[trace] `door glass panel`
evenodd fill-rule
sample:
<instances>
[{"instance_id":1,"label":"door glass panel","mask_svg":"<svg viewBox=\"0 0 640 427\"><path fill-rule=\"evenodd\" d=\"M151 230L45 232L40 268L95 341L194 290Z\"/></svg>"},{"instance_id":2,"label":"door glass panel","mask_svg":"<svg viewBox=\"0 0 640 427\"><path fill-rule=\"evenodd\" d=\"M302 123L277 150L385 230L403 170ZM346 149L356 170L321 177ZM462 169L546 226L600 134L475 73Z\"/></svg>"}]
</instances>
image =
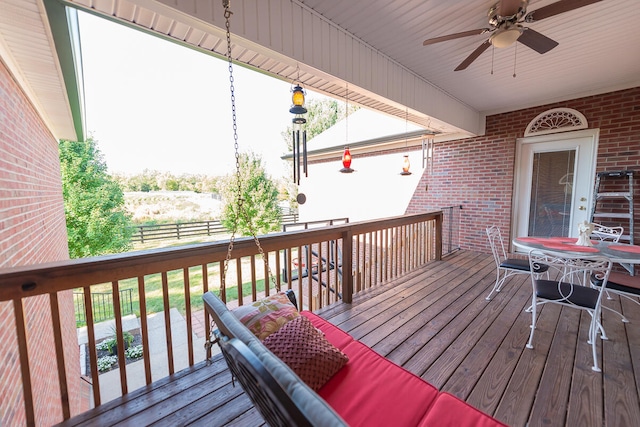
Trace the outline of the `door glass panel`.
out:
<instances>
[{"instance_id":1,"label":"door glass panel","mask_svg":"<svg viewBox=\"0 0 640 427\"><path fill-rule=\"evenodd\" d=\"M576 150L534 153L530 209L528 229L528 236L568 236L570 224L574 169Z\"/></svg>"}]
</instances>

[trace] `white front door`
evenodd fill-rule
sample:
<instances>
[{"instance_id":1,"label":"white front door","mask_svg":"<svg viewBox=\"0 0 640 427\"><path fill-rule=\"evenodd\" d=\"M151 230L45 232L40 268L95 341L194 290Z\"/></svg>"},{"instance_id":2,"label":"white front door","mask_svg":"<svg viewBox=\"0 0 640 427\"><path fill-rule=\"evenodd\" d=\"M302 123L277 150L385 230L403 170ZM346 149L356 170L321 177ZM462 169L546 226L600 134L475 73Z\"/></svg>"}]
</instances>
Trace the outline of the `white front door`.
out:
<instances>
[{"instance_id":1,"label":"white front door","mask_svg":"<svg viewBox=\"0 0 640 427\"><path fill-rule=\"evenodd\" d=\"M565 236L574 237L578 235L577 224L585 220L589 221L591 213L598 139L598 130L589 129L578 131L517 139L514 197L512 216L512 237L527 236Z\"/></svg>"}]
</instances>

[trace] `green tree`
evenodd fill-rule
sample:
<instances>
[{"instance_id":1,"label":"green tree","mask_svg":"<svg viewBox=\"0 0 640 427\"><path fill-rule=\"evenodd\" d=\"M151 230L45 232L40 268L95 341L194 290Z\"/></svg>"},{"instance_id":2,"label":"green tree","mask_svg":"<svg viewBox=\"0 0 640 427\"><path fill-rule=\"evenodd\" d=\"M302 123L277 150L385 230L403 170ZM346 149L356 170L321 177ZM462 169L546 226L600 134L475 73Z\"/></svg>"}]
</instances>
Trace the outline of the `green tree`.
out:
<instances>
[{"instance_id":1,"label":"green tree","mask_svg":"<svg viewBox=\"0 0 640 427\"><path fill-rule=\"evenodd\" d=\"M174 178L170 178L165 181L165 186L167 191L179 191L181 188L180 184L178 180Z\"/></svg>"},{"instance_id":2,"label":"green tree","mask_svg":"<svg viewBox=\"0 0 640 427\"><path fill-rule=\"evenodd\" d=\"M129 249L132 229L128 228L131 219L124 209L125 200L122 189L107 173L107 167L95 142L91 137L85 142L60 141L59 146L63 191L70 257L77 258L125 251Z\"/></svg>"},{"instance_id":3,"label":"green tree","mask_svg":"<svg viewBox=\"0 0 640 427\"><path fill-rule=\"evenodd\" d=\"M222 197L223 204L221 222L229 231L235 229L240 234L246 236L251 235L251 229L258 234L265 234L271 231L280 230L281 223L280 214L280 209L278 205L278 190L276 185L265 172L261 158L253 153L247 154L241 153L239 157L240 173L240 189L244 214L239 211L238 200L238 179L235 173L222 178L218 184L218 190Z\"/></svg>"}]
</instances>

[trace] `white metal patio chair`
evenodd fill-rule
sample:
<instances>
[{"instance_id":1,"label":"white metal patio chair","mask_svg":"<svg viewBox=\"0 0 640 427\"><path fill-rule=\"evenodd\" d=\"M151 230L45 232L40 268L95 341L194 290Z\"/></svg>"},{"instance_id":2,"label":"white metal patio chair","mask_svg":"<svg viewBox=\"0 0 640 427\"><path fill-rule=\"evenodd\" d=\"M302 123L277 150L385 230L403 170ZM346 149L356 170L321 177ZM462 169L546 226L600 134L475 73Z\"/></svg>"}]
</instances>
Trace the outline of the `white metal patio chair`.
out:
<instances>
[{"instance_id":1,"label":"white metal patio chair","mask_svg":"<svg viewBox=\"0 0 640 427\"><path fill-rule=\"evenodd\" d=\"M640 289L634 286L629 286L625 277L620 273L613 273L610 277L607 287L605 291L608 300L613 300L609 293L614 293L620 296L628 299L636 304L640 305L637 298L640 294ZM619 241L624 232L624 227L620 226L612 227L605 226L597 223L593 223L595 226L591 236L602 241L609 241L615 243ZM628 319L620 312L603 304L603 308L616 313L621 317L622 322L628 323ZM591 280L592 286L600 287L602 281L592 275Z\"/></svg>"},{"instance_id":2,"label":"white metal patio chair","mask_svg":"<svg viewBox=\"0 0 640 427\"><path fill-rule=\"evenodd\" d=\"M501 233L500 228L494 225L486 228L486 231L496 265L496 281L492 289L485 299L490 302L493 293L500 292L506 279L516 274L530 274L530 268L529 261L525 259L509 258L507 256ZM546 266L539 266L535 272L537 274L543 273L547 271Z\"/></svg>"},{"instance_id":3,"label":"white metal patio chair","mask_svg":"<svg viewBox=\"0 0 640 427\"><path fill-rule=\"evenodd\" d=\"M592 238L596 238L602 241L609 241L617 243L620 239L625 229L622 226L612 227L605 226L597 223L592 223L594 226L591 236Z\"/></svg>"},{"instance_id":4,"label":"white metal patio chair","mask_svg":"<svg viewBox=\"0 0 640 427\"><path fill-rule=\"evenodd\" d=\"M536 327L538 307L544 304L552 303L587 311L591 317L588 337L588 343L592 346L593 363L592 370L598 372L602 371L598 365L596 339L599 332L603 340L607 339L601 320L602 294L607 285L612 263L607 257L599 256L586 257L581 255L572 256L560 254L548 251L534 250L529 253L530 270L534 271L540 265L546 265L552 279L547 278L543 279L532 273L531 276L533 289L531 310L532 318L530 336L526 348L533 348L533 338ZM577 279L582 277L582 281L592 275L601 280L601 286L597 288L581 285Z\"/></svg>"}]
</instances>

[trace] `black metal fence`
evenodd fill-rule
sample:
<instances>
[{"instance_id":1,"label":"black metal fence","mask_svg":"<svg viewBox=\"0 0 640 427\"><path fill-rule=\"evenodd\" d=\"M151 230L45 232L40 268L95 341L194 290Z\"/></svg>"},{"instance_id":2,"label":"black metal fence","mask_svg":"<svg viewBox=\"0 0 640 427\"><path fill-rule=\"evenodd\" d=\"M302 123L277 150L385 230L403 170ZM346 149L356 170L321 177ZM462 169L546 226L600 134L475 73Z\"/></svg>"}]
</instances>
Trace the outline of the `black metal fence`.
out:
<instances>
[{"instance_id":1,"label":"black metal fence","mask_svg":"<svg viewBox=\"0 0 640 427\"><path fill-rule=\"evenodd\" d=\"M114 306L111 292L91 292L93 319L95 323L114 318ZM135 290L131 288L119 290L121 310L122 315L126 315L133 314L132 292ZM84 296L84 292L74 292L74 300L76 323L81 324L86 322Z\"/></svg>"}]
</instances>

